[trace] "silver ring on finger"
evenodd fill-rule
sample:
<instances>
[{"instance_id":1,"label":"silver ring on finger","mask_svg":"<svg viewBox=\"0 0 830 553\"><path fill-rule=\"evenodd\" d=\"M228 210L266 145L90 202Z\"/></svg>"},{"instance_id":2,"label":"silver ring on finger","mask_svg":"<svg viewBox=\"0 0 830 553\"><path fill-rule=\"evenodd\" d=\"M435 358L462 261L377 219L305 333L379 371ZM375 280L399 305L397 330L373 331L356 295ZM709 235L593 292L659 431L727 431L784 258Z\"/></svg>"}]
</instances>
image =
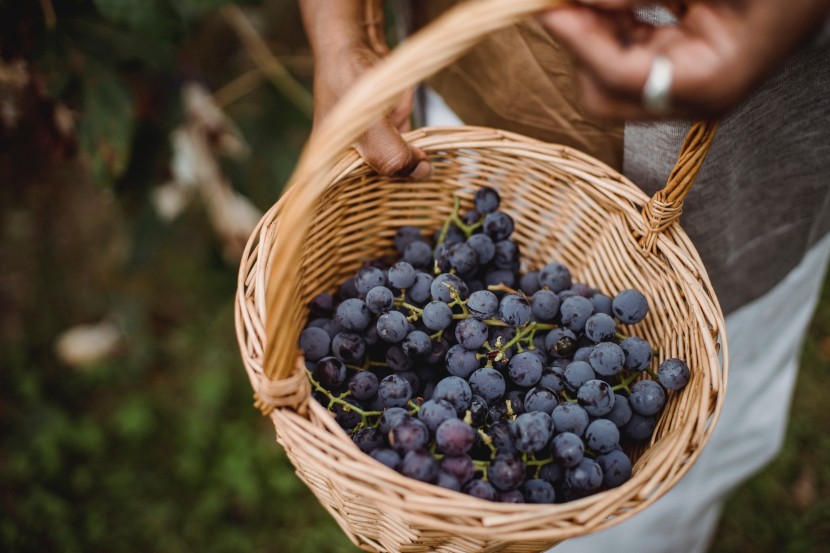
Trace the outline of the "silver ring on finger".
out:
<instances>
[{"instance_id":1,"label":"silver ring on finger","mask_svg":"<svg viewBox=\"0 0 830 553\"><path fill-rule=\"evenodd\" d=\"M669 112L671 108L671 91L673 76L673 66L671 61L666 57L662 55L656 55L653 60L642 93L642 105L646 110L655 115L663 115Z\"/></svg>"}]
</instances>

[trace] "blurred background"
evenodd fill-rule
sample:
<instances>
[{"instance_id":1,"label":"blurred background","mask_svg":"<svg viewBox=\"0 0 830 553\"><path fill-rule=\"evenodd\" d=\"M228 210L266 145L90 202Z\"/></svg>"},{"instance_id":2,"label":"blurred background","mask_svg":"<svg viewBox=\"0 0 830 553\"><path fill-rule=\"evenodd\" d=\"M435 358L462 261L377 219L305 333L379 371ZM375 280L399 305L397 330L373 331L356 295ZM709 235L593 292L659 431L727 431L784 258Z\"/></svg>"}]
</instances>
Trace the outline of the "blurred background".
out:
<instances>
[{"instance_id":1,"label":"blurred background","mask_svg":"<svg viewBox=\"0 0 830 553\"><path fill-rule=\"evenodd\" d=\"M0 552L160 551L165 552L350 552L357 551L295 475L276 441L271 423L252 407L252 393L235 343L233 303L240 251L261 214L277 200L308 135L311 121L311 61L294 0L235 3L224 0L0 0L0 439ZM806 344L785 450L775 463L736 492L729 501L713 551L720 552L826 552L830 531L830 412L826 407L830 378L830 285L826 288Z\"/></svg>"}]
</instances>

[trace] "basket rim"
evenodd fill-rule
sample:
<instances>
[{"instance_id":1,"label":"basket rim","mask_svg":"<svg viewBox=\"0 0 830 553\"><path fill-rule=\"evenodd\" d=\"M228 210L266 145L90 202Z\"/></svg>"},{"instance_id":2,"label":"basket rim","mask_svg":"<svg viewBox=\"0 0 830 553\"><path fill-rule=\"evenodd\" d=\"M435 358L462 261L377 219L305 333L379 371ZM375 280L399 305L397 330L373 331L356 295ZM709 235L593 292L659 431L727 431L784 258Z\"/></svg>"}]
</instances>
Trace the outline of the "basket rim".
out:
<instances>
[{"instance_id":1,"label":"basket rim","mask_svg":"<svg viewBox=\"0 0 830 553\"><path fill-rule=\"evenodd\" d=\"M551 505L515 505L490 502L410 479L384 466L378 473L394 487L399 479L406 479L396 507L404 512L421 498L445 501L455 500L477 510L493 514L482 518L483 523L478 529L445 522L439 518L418 521L430 529L452 532L463 531L466 536L490 538L501 528L515 526L521 517L551 517L578 509L588 509L589 514L603 518L592 530L608 527L634 515L668 491L689 469L699 456L713 429L722 409L728 372L728 349L722 312L704 267L692 243L677 223L657 237L657 249L665 255L673 256L687 286L693 291L695 314L704 337L708 333L711 347L720 349L718 381L709 383L711 389L709 400L714 399L704 432L696 438L693 451L684 458L683 467L656 489L644 490L635 488L642 482L634 477L620 487L567 503ZM631 181L604 163L568 146L547 143L510 132L483 127L460 126L456 127L425 127L405 134L406 140L430 153L440 149L493 148L516 155L555 157L585 178L596 182L619 199L620 211L629 225L645 229L641 211L650 198ZM255 390L263 389L268 380L263 371L262 356L265 346L265 289L275 233L273 227L281 209L289 200L290 190L265 213L246 244L239 273L235 310L237 336L246 370ZM300 415L287 407L278 407L270 413L281 442L285 445L284 437L294 433L292 426L305 427L301 420L323 427L337 439L333 444L351 448L351 454L366 457L337 425L319 414L312 400L310 414ZM350 149L327 175L327 182L334 183L355 172L368 170L356 151ZM576 526L569 529L552 529L522 533L522 539L558 540L583 534ZM636 491L637 506L620 510L620 504L611 503L615 511L609 514L602 500L612 495ZM298 352L293 370L303 372L302 355ZM685 444L678 441L678 450Z\"/></svg>"}]
</instances>

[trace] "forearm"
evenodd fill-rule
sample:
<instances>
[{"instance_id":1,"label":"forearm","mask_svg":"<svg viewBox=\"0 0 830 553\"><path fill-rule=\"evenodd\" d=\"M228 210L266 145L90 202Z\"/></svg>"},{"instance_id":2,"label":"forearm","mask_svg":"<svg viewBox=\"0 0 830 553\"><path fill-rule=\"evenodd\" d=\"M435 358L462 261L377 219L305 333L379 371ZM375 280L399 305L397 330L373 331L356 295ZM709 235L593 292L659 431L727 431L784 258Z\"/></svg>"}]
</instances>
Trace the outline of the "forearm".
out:
<instances>
[{"instance_id":1,"label":"forearm","mask_svg":"<svg viewBox=\"0 0 830 553\"><path fill-rule=\"evenodd\" d=\"M299 0L304 27L311 47L316 56L324 55L347 49L367 46L370 42L369 26L380 22L376 16L382 14L382 0Z\"/></svg>"}]
</instances>

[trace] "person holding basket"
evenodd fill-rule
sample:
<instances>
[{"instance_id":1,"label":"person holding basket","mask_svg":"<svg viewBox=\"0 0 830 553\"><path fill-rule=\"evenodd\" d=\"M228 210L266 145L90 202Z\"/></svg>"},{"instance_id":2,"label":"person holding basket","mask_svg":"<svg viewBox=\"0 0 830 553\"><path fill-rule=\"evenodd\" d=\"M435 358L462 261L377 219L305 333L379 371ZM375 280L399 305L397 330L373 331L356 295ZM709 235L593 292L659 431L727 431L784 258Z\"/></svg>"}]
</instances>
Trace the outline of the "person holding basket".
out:
<instances>
[{"instance_id":1,"label":"person holding basket","mask_svg":"<svg viewBox=\"0 0 830 553\"><path fill-rule=\"evenodd\" d=\"M426 153L407 144L400 133L409 129L413 104L422 110L426 125L469 124L500 128L577 148L616 168L650 195L663 186L692 119L718 119L719 132L684 206L682 225L702 257L724 312L731 355L729 388L719 423L696 464L672 490L636 516L599 533L562 542L555 551L705 552L716 529L724 499L734 488L773 459L782 446L802 342L818 300L830 253L830 1L788 0L666 2L648 6L635 0L583 0L539 14L536 18L496 33L428 82L418 103L408 94L355 145L365 162L381 174L427 178L431 168ZM355 81L385 55L383 7L379 0L299 1L315 59L315 125L320 122ZM397 5L399 15L416 27L428 23L456 1L427 0Z\"/></svg>"}]
</instances>

